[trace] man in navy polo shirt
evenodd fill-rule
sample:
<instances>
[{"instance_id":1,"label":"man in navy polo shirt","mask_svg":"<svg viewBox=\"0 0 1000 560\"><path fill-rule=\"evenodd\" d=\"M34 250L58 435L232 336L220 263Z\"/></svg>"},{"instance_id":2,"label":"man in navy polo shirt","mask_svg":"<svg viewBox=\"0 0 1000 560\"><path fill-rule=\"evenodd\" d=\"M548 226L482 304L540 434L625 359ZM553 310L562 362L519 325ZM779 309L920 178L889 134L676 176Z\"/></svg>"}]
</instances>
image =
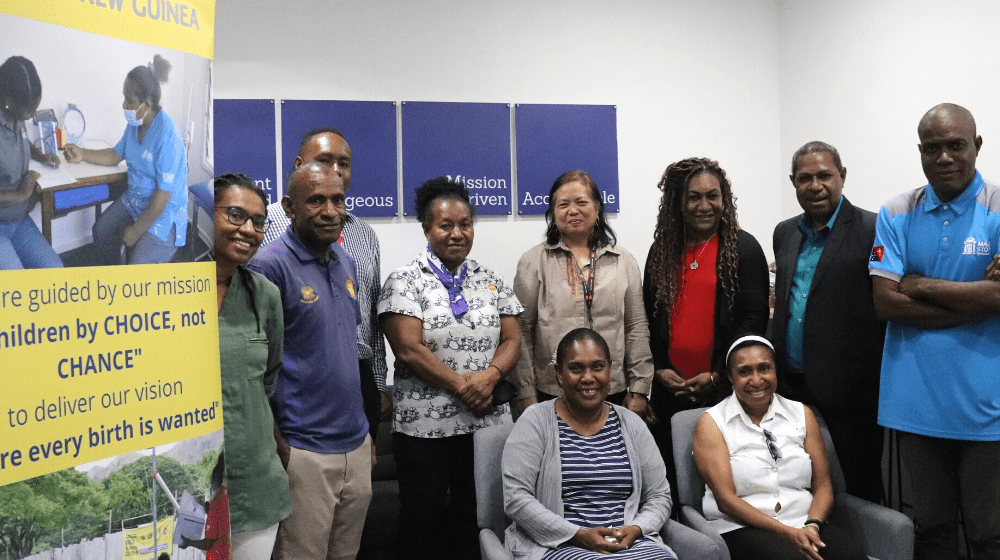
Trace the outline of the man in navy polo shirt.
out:
<instances>
[{"instance_id":1,"label":"man in navy polo shirt","mask_svg":"<svg viewBox=\"0 0 1000 560\"><path fill-rule=\"evenodd\" d=\"M1000 244L1000 187L984 180L975 167L982 141L970 111L953 104L940 104L926 113L918 125L922 166L929 185L891 198L879 212L870 264L876 312L889 322L882 364L879 410L879 424L900 431L900 447L912 481L917 559L957 558L957 523L960 507L976 560L1000 558L1000 424L1000 284L997 280Z\"/></svg>"},{"instance_id":2,"label":"man in navy polo shirt","mask_svg":"<svg viewBox=\"0 0 1000 560\"><path fill-rule=\"evenodd\" d=\"M370 438L362 401L356 331L361 318L356 291L357 278L353 262L338 242L346 214L344 181L328 163L303 164L288 177L288 195L281 200L285 211L291 220L291 226L278 240L261 249L249 266L267 277L281 291L284 316L283 366L272 402L276 420L279 452L288 472L292 499L292 513L280 526L274 552L279 560L356 558L371 493Z\"/></svg>"}]
</instances>

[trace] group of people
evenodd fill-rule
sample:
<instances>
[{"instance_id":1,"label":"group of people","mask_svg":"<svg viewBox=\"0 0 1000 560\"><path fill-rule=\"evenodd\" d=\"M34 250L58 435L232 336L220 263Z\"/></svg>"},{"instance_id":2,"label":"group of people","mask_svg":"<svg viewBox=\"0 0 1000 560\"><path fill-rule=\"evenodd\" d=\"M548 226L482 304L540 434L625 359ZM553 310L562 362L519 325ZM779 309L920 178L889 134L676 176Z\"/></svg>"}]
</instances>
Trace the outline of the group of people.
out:
<instances>
[{"instance_id":1,"label":"group of people","mask_svg":"<svg viewBox=\"0 0 1000 560\"><path fill-rule=\"evenodd\" d=\"M167 81L171 64L157 54L151 64L137 66L128 73L124 82L122 107L127 126L120 140L113 148L89 149L69 143L63 147L65 159L70 163L86 162L106 166L117 166L123 159L128 165L127 188L97 219L92 227L94 253L92 265L165 263L171 260L178 248L185 245L188 220L187 150L177 125L160 107L161 83ZM28 214L41 197L40 173L29 169L30 158L50 167L58 167L62 161L56 153L45 153L28 139L25 122L36 114L42 98L41 82L34 64L27 58L12 55L0 67L0 228L0 270L63 267L63 262Z\"/></svg>"},{"instance_id":2,"label":"group of people","mask_svg":"<svg viewBox=\"0 0 1000 560\"><path fill-rule=\"evenodd\" d=\"M597 558L608 552L630 558L675 558L658 534L672 508L670 417L679 410L708 406L693 435L695 460L707 486L702 509L736 558L864 558L848 529L829 524L834 498L817 412L826 420L851 494L882 501L882 426L896 429L913 486L917 558L956 557L959 508L977 558L994 558L1000 548L1000 486L990 474L1000 451L999 387L989 374L1000 360L1000 345L988 335L1000 332L1000 187L982 180L974 165L982 140L967 109L945 103L930 110L919 123L920 153L929 184L891 199L877 215L853 206L842 194L847 172L834 146L812 141L793 154L790 179L804 214L778 224L773 239L777 270L773 321L769 319L767 263L759 243L739 227L732 185L718 162L698 157L674 162L662 174L660 212L644 273L614 235L593 178L579 170L560 175L551 188L544 241L521 256L513 283L469 256L474 241L475 209L464 186L444 177L429 180L416 191L416 212L428 246L380 285L378 239L366 224L345 210L353 157L344 134L327 127L305 135L278 209L245 175L223 175L216 179L216 259L233 555L239 558L354 558L371 495L372 429L391 415L399 484L401 558L478 558L472 436L477 430L517 419L502 458L508 548L515 558ZM396 358L393 395L385 394L385 336Z\"/></svg>"}]
</instances>

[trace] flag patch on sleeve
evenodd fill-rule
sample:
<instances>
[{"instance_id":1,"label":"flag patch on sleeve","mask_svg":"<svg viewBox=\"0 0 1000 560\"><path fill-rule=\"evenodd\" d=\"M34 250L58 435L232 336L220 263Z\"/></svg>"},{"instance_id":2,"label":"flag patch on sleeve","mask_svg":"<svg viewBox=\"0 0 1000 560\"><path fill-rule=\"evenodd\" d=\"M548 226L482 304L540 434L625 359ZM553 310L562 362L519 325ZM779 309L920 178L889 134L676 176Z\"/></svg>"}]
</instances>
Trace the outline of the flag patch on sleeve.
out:
<instances>
[{"instance_id":1,"label":"flag patch on sleeve","mask_svg":"<svg viewBox=\"0 0 1000 560\"><path fill-rule=\"evenodd\" d=\"M870 257L870 262L882 262L884 254L884 246L875 246L872 250Z\"/></svg>"}]
</instances>

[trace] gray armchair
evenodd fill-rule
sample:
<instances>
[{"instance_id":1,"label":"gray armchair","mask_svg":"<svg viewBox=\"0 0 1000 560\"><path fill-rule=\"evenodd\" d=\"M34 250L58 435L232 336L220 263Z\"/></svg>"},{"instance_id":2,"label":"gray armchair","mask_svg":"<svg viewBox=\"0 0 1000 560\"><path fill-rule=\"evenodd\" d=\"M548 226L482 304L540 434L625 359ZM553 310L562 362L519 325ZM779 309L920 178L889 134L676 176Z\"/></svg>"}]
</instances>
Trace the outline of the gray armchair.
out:
<instances>
[{"instance_id":1,"label":"gray armchair","mask_svg":"<svg viewBox=\"0 0 1000 560\"><path fill-rule=\"evenodd\" d=\"M822 417L816 412L830 465L831 476L835 497L835 504L830 520L860 538L862 548L870 558L882 560L913 560L913 525L911 520L902 513L847 494L844 479L830 435ZM719 533L709 526L703 514L702 501L705 491L705 484L697 469L692 453L692 445L695 427L698 419L707 407L680 412L674 415L671 420L675 466L677 473L681 521L690 527L712 538L719 546L724 560L730 560L729 551Z\"/></svg>"},{"instance_id":2,"label":"gray armchair","mask_svg":"<svg viewBox=\"0 0 1000 560\"><path fill-rule=\"evenodd\" d=\"M477 431L474 437L474 452L478 525L480 529L480 545L483 560L510 560L511 556L507 552L502 541L505 529L512 523L504 514L501 472L501 458L505 442L513 427L512 423L487 428ZM719 547L709 538L669 518L660 533L661 537L682 560L721 560Z\"/></svg>"}]
</instances>

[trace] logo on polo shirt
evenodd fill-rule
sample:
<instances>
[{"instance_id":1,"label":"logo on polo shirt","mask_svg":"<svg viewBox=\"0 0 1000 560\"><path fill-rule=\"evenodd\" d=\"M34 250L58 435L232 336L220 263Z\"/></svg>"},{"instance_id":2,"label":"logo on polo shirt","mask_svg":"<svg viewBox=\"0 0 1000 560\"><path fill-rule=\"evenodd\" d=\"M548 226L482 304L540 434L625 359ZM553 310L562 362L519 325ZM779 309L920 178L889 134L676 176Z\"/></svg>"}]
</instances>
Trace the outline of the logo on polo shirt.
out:
<instances>
[{"instance_id":1,"label":"logo on polo shirt","mask_svg":"<svg viewBox=\"0 0 1000 560\"><path fill-rule=\"evenodd\" d=\"M872 250L870 257L870 262L882 262L884 254L884 246L875 246Z\"/></svg>"},{"instance_id":2,"label":"logo on polo shirt","mask_svg":"<svg viewBox=\"0 0 1000 560\"><path fill-rule=\"evenodd\" d=\"M353 299L356 299L356 296L354 283L352 279L348 278L346 281L346 286L348 291Z\"/></svg>"},{"instance_id":3,"label":"logo on polo shirt","mask_svg":"<svg viewBox=\"0 0 1000 560\"><path fill-rule=\"evenodd\" d=\"M963 245L963 255L991 255L991 246L989 241L978 241L973 237L969 236L965 241Z\"/></svg>"},{"instance_id":4,"label":"logo on polo shirt","mask_svg":"<svg viewBox=\"0 0 1000 560\"><path fill-rule=\"evenodd\" d=\"M310 304L314 303L318 301L319 297L315 292L314 288L307 286L303 286L301 289L302 297L300 301L303 303Z\"/></svg>"}]
</instances>

